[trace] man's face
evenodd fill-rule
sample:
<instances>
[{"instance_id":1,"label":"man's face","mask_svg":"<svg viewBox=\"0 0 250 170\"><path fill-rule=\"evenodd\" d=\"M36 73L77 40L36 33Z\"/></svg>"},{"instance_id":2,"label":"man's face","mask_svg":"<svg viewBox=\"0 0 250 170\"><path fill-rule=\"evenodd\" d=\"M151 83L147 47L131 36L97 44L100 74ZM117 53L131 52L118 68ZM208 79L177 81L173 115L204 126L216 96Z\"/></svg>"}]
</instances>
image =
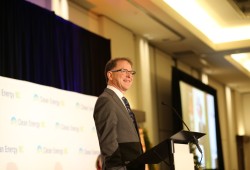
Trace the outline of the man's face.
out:
<instances>
[{"instance_id":1,"label":"man's face","mask_svg":"<svg viewBox=\"0 0 250 170\"><path fill-rule=\"evenodd\" d=\"M129 89L132 84L133 80L133 75L131 74L132 73L119 71L115 72L111 72L113 71L123 69L130 71L132 71L132 67L131 67L130 63L124 60L125 61L118 61L116 67L112 69L112 70L107 73L108 79L109 79L108 84L113 86L115 87L123 93Z\"/></svg>"}]
</instances>

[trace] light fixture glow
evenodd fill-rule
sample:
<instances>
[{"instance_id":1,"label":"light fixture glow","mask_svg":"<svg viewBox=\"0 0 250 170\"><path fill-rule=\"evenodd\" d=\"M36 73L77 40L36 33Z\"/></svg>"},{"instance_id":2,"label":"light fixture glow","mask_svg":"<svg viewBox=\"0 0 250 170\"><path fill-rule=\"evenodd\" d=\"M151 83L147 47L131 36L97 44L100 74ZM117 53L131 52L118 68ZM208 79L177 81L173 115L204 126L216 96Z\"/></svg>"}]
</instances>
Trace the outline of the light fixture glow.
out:
<instances>
[{"instance_id":1,"label":"light fixture glow","mask_svg":"<svg viewBox=\"0 0 250 170\"><path fill-rule=\"evenodd\" d=\"M204 34L208 38L215 44L230 42L235 41L247 40L250 39L250 26L234 27L224 27L210 16L199 3L199 1L197 0L163 0L164 2L172 8L190 23Z\"/></svg>"},{"instance_id":2,"label":"light fixture glow","mask_svg":"<svg viewBox=\"0 0 250 170\"><path fill-rule=\"evenodd\" d=\"M250 77L250 52L246 53L238 53L225 56L225 60L226 59L237 68L244 73Z\"/></svg>"},{"instance_id":3,"label":"light fixture glow","mask_svg":"<svg viewBox=\"0 0 250 170\"><path fill-rule=\"evenodd\" d=\"M237 54L231 54L232 59L239 63L241 65L249 72L250 72L250 53L241 53Z\"/></svg>"}]
</instances>

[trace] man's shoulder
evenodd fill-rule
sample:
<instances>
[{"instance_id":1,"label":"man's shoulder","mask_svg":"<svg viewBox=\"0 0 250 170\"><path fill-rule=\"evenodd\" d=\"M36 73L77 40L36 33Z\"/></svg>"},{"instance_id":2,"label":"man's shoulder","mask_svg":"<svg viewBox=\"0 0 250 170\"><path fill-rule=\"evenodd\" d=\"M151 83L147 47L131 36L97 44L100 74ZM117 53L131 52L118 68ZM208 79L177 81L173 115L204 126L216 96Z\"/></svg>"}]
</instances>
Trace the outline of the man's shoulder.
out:
<instances>
[{"instance_id":1,"label":"man's shoulder","mask_svg":"<svg viewBox=\"0 0 250 170\"><path fill-rule=\"evenodd\" d=\"M98 97L97 102L103 101L101 102L107 102L108 100L115 101L119 100L119 98L116 93L112 90L108 88L104 89L103 93Z\"/></svg>"},{"instance_id":2,"label":"man's shoulder","mask_svg":"<svg viewBox=\"0 0 250 170\"><path fill-rule=\"evenodd\" d=\"M111 97L116 94L115 93L113 90L112 90L108 88L105 88L104 90L99 97L99 98L102 97Z\"/></svg>"},{"instance_id":3,"label":"man's shoulder","mask_svg":"<svg viewBox=\"0 0 250 170\"><path fill-rule=\"evenodd\" d=\"M100 94L97 100L95 105L96 107L101 106L113 106L115 102L116 100L117 102L118 98L115 93L114 91L113 93L113 91L109 89L105 89L101 95Z\"/></svg>"},{"instance_id":4,"label":"man's shoulder","mask_svg":"<svg viewBox=\"0 0 250 170\"><path fill-rule=\"evenodd\" d=\"M99 96L97 100L97 101L110 100L115 93L111 90L107 88L99 95Z\"/></svg>"}]
</instances>

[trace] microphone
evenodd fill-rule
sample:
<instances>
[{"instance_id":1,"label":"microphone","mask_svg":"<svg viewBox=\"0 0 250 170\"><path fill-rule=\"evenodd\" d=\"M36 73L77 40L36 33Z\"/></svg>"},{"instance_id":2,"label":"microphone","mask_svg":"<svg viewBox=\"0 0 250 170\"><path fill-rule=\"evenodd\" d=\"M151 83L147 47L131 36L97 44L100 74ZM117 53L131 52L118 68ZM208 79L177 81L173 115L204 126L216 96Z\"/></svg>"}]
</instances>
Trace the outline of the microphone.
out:
<instances>
[{"instance_id":1,"label":"microphone","mask_svg":"<svg viewBox=\"0 0 250 170\"><path fill-rule=\"evenodd\" d=\"M189 128L184 121L175 108L169 105L164 103L163 101L162 104L163 105L171 108L178 117L180 119L187 129L187 130L191 132ZM198 139L193 135L192 134L194 144L195 144L200 153L202 154L202 150L199 145Z\"/></svg>"}]
</instances>

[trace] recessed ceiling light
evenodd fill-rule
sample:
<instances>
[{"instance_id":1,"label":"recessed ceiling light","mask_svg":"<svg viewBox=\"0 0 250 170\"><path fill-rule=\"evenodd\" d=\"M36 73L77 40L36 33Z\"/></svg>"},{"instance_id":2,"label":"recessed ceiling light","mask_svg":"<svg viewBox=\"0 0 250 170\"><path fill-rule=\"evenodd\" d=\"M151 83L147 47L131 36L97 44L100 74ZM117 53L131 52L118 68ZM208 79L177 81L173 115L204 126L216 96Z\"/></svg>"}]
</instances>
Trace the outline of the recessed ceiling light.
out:
<instances>
[{"instance_id":1,"label":"recessed ceiling light","mask_svg":"<svg viewBox=\"0 0 250 170\"><path fill-rule=\"evenodd\" d=\"M249 40L250 38L250 25L246 25L235 27L228 27L223 26L220 22L211 16L210 11L207 11L202 5L202 1L196 0L163 0L165 3L173 9L186 20L192 25L204 34L208 39L215 44L225 43L229 42L245 40Z\"/></svg>"},{"instance_id":2,"label":"recessed ceiling light","mask_svg":"<svg viewBox=\"0 0 250 170\"><path fill-rule=\"evenodd\" d=\"M250 52L246 53L242 53L232 54L225 57L228 61L234 65L239 69L244 72L249 76L250 76Z\"/></svg>"}]
</instances>

